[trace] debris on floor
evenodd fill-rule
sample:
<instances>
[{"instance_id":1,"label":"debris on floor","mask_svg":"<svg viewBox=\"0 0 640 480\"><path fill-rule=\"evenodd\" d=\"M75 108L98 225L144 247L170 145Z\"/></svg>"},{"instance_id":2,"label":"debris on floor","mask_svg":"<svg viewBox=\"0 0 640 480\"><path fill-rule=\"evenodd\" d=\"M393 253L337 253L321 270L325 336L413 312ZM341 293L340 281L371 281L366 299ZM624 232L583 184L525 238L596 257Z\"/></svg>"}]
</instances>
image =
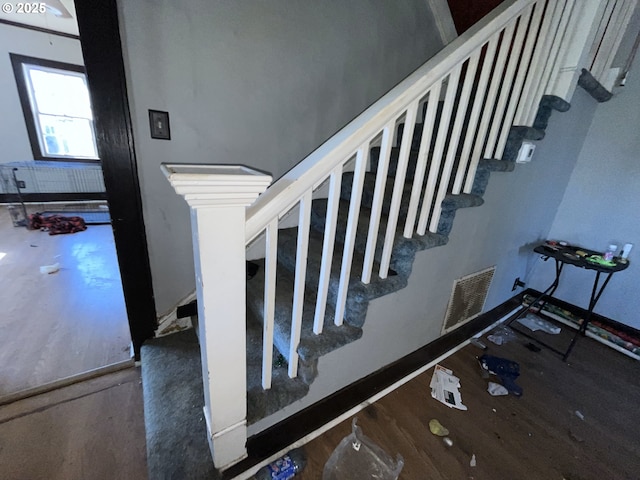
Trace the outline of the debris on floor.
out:
<instances>
[{"instance_id":1,"label":"debris on floor","mask_svg":"<svg viewBox=\"0 0 640 480\"><path fill-rule=\"evenodd\" d=\"M333 452L324 467L322 480L339 480L347 478L354 480L362 480L374 478L381 480L397 480L404 465L403 457L398 454L395 461L379 446L363 434L362 430L356 423L356 417L352 422L352 433L342 439L340 443Z\"/></svg>"},{"instance_id":2,"label":"debris on floor","mask_svg":"<svg viewBox=\"0 0 640 480\"><path fill-rule=\"evenodd\" d=\"M547 320L540 317L532 313L528 313L526 316L518 319L517 322L523 325L532 331L542 331L546 333L557 335L561 332L561 328L553 324Z\"/></svg>"},{"instance_id":3,"label":"debris on floor","mask_svg":"<svg viewBox=\"0 0 640 480\"><path fill-rule=\"evenodd\" d=\"M637 360L640 360L640 338L630 330L623 331L619 327L600 321L597 319L592 319L587 327L587 331L597 336L605 342L609 342L618 347L622 348L624 353ZM581 325L583 320L580 316L554 305L549 302L545 302L542 307L544 312L550 316L565 320L577 326ZM530 307L536 298L528 294L523 297L523 305Z\"/></svg>"},{"instance_id":4,"label":"debris on floor","mask_svg":"<svg viewBox=\"0 0 640 480\"><path fill-rule=\"evenodd\" d=\"M45 274L52 274L58 272L60 269L60 264L58 263L54 263L56 264L40 266L40 273Z\"/></svg>"},{"instance_id":5,"label":"debris on floor","mask_svg":"<svg viewBox=\"0 0 640 480\"><path fill-rule=\"evenodd\" d=\"M448 437L444 437L443 440L446 446L451 447L453 446L453 441Z\"/></svg>"},{"instance_id":6,"label":"debris on floor","mask_svg":"<svg viewBox=\"0 0 640 480\"><path fill-rule=\"evenodd\" d=\"M49 235L54 235L80 232L87 229L84 219L78 216L68 217L60 215L43 215L39 213L29 215L28 229L33 230L39 230L49 232Z\"/></svg>"},{"instance_id":7,"label":"debris on floor","mask_svg":"<svg viewBox=\"0 0 640 480\"><path fill-rule=\"evenodd\" d=\"M470 467L476 467L477 465L476 457L473 453L470 462Z\"/></svg>"},{"instance_id":8,"label":"debris on floor","mask_svg":"<svg viewBox=\"0 0 640 480\"><path fill-rule=\"evenodd\" d=\"M497 383L493 382L489 382L488 384L488 388L487 390L490 395L495 396L504 396L509 394L508 390L503 386Z\"/></svg>"},{"instance_id":9,"label":"debris on floor","mask_svg":"<svg viewBox=\"0 0 640 480\"><path fill-rule=\"evenodd\" d=\"M255 478L257 480L286 480L291 479L304 470L307 462L306 455L302 448L296 448L286 454L278 459L262 468L256 473Z\"/></svg>"},{"instance_id":10,"label":"debris on floor","mask_svg":"<svg viewBox=\"0 0 640 480\"><path fill-rule=\"evenodd\" d=\"M431 433L437 436L445 437L449 434L449 430L445 427L436 419L431 419L429 422L429 428Z\"/></svg>"},{"instance_id":11,"label":"debris on floor","mask_svg":"<svg viewBox=\"0 0 640 480\"><path fill-rule=\"evenodd\" d=\"M522 388L515 383L515 379L520 375L518 363L507 359L485 354L478 359L482 368L482 369L499 378L503 386L512 394L518 397L522 395Z\"/></svg>"},{"instance_id":12,"label":"debris on floor","mask_svg":"<svg viewBox=\"0 0 640 480\"><path fill-rule=\"evenodd\" d=\"M460 381L458 377L454 376L452 371L436 364L430 385L432 397L449 407L461 410L467 410L466 406L462 404L461 395L459 391L460 385Z\"/></svg>"},{"instance_id":13,"label":"debris on floor","mask_svg":"<svg viewBox=\"0 0 640 480\"><path fill-rule=\"evenodd\" d=\"M500 326L489 335L487 337L488 340L497 345L502 345L507 343L517 338L515 332L506 326Z\"/></svg>"},{"instance_id":14,"label":"debris on floor","mask_svg":"<svg viewBox=\"0 0 640 480\"><path fill-rule=\"evenodd\" d=\"M482 342L479 339L475 338L471 338L470 340L470 344L479 348L483 350L486 350L488 347Z\"/></svg>"},{"instance_id":15,"label":"debris on floor","mask_svg":"<svg viewBox=\"0 0 640 480\"><path fill-rule=\"evenodd\" d=\"M577 410L576 409L575 414L579 419L580 419L584 421L585 419L584 415L579 411Z\"/></svg>"}]
</instances>

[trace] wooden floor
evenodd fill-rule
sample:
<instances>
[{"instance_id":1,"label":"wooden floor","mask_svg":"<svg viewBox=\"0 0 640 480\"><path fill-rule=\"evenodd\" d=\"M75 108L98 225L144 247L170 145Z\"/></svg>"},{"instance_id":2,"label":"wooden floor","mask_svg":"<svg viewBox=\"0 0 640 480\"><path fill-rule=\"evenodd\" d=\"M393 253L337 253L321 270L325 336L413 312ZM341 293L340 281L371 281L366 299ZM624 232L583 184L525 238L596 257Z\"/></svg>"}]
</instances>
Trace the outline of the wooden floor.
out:
<instances>
[{"instance_id":1,"label":"wooden floor","mask_svg":"<svg viewBox=\"0 0 640 480\"><path fill-rule=\"evenodd\" d=\"M430 370L358 414L358 422L366 435L391 454L402 453L406 463L400 477L407 480L474 479L531 479L586 480L639 479L640 444L637 429L640 419L637 403L640 398L639 363L588 339L581 339L567 365L549 350L535 353L526 349L522 339L500 347L491 345L489 353L518 361L522 371L517 383L525 390L522 397L490 397L475 357L483 352L470 345L441 363L461 378L462 399L469 411L452 410L432 399L429 394ZM4 480L49 480L116 479L143 480L147 478L141 380L138 369L131 368L18 402L0 408L0 477ZM321 480L324 464L335 447L350 431L349 419L305 446L309 463L299 480ZM428 421L435 417L449 429L453 445L449 447L428 431ZM473 453L476 457L477 467L468 465Z\"/></svg>"},{"instance_id":2,"label":"wooden floor","mask_svg":"<svg viewBox=\"0 0 640 480\"><path fill-rule=\"evenodd\" d=\"M451 409L431 398L429 386L432 369L358 414L358 422L365 433L393 457L399 452L406 460L400 479L514 479L603 480L640 478L640 408L640 364L589 339L580 339L567 364L547 349L537 354L525 348L527 341L520 340L499 347L485 341L491 348L486 352L520 362L521 375L517 382L525 390L522 397L491 397L486 390L487 381L481 377L476 357L483 353L477 348L469 345L442 363L461 378L462 399L469 411ZM322 478L322 468L333 450L351 428L349 419L305 446L309 463L300 480L316 480ZM449 429L453 445L449 447L429 432L428 421L434 417ZM470 467L472 454L476 455L477 467Z\"/></svg>"},{"instance_id":3,"label":"wooden floor","mask_svg":"<svg viewBox=\"0 0 640 480\"><path fill-rule=\"evenodd\" d=\"M146 451L141 381L139 369L131 368L15 403L0 408L0 477L4 480L113 480L118 479L143 480L147 478Z\"/></svg>"},{"instance_id":4,"label":"wooden floor","mask_svg":"<svg viewBox=\"0 0 640 480\"><path fill-rule=\"evenodd\" d=\"M13 226L6 208L0 207L0 397L9 394L130 358L130 336L111 226L105 225L90 225L86 231L73 234L51 236L46 233ZM40 266L60 263L60 271L53 274L40 274Z\"/></svg>"}]
</instances>

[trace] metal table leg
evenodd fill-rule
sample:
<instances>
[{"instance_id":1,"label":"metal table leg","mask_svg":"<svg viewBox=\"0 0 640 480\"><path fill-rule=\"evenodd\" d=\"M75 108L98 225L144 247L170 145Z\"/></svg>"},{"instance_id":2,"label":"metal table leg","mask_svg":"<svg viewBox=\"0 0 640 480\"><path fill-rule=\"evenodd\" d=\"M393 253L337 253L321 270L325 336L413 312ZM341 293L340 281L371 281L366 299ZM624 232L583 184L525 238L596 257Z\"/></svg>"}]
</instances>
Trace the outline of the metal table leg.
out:
<instances>
[{"instance_id":1,"label":"metal table leg","mask_svg":"<svg viewBox=\"0 0 640 480\"><path fill-rule=\"evenodd\" d=\"M579 335L585 336L587 328L594 309L600 297L614 272L608 273L601 287L599 285L601 272L597 270L592 290L587 313L582 323L572 339L570 344L562 359L566 361L573 349Z\"/></svg>"}]
</instances>

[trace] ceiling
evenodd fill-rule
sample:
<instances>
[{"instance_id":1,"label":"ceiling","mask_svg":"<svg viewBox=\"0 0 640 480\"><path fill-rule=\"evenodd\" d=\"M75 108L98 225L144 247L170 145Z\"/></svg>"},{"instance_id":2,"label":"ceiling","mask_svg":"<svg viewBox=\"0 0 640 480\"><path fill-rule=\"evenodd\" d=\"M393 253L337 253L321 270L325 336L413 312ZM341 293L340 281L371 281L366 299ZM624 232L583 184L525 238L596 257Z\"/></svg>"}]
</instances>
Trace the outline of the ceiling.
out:
<instances>
[{"instance_id":1,"label":"ceiling","mask_svg":"<svg viewBox=\"0 0 640 480\"><path fill-rule=\"evenodd\" d=\"M3 2L0 14L0 19L22 24L74 35L78 35L78 29L75 8L73 0L47 0L44 2ZM45 3L45 13L35 12L33 13L19 12L18 9L21 4L23 10L36 7L41 3ZM12 10L7 13L7 10Z\"/></svg>"}]
</instances>

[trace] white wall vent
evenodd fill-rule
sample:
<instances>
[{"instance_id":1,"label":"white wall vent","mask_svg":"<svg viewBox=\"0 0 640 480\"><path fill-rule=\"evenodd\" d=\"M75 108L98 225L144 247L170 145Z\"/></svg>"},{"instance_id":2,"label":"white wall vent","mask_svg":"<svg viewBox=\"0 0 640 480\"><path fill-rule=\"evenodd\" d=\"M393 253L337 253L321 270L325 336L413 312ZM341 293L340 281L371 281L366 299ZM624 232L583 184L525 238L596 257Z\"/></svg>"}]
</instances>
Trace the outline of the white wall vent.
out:
<instances>
[{"instance_id":1,"label":"white wall vent","mask_svg":"<svg viewBox=\"0 0 640 480\"><path fill-rule=\"evenodd\" d=\"M466 323L474 318L482 312L486 298L496 267L493 266L481 271L467 275L454 281L453 288L443 324L442 333L446 333L455 329Z\"/></svg>"}]
</instances>

